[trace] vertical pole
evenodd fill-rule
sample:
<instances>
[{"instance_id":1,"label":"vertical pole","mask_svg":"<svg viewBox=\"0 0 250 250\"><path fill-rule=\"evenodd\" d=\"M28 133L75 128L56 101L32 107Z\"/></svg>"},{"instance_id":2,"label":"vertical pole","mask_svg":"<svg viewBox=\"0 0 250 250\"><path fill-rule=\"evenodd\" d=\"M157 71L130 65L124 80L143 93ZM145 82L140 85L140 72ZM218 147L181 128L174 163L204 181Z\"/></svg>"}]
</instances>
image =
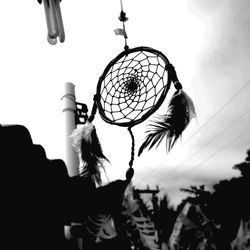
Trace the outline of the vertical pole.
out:
<instances>
[{"instance_id":1,"label":"vertical pole","mask_svg":"<svg viewBox=\"0 0 250 250\"><path fill-rule=\"evenodd\" d=\"M64 106L62 112L64 113L65 139L65 161L67 168L69 176L74 176L79 174L79 160L78 156L73 147L71 144L69 136L71 135L73 131L76 127L75 118L76 103L75 92L75 85L69 82L66 82L64 88L64 94L62 98L61 98L64 103ZM77 238L75 242L76 242L76 249L73 250L83 250L83 243L81 238ZM74 226L74 223L72 223L71 226Z\"/></svg>"},{"instance_id":2,"label":"vertical pole","mask_svg":"<svg viewBox=\"0 0 250 250\"><path fill-rule=\"evenodd\" d=\"M77 154L71 144L69 136L71 135L73 131L76 127L75 120L76 101L75 94L75 85L69 82L66 82L65 85L64 94L62 98L61 98L64 103L64 106L62 111L64 115L65 133L65 162L68 170L69 176L74 176L79 174L79 162Z\"/></svg>"}]
</instances>

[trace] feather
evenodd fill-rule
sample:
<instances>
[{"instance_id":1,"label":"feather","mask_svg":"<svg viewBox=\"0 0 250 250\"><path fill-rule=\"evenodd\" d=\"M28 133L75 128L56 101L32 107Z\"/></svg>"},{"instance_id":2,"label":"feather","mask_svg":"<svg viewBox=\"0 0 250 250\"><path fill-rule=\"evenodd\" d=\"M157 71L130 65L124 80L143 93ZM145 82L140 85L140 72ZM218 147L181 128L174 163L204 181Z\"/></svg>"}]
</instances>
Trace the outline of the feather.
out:
<instances>
[{"instance_id":1,"label":"feather","mask_svg":"<svg viewBox=\"0 0 250 250\"><path fill-rule=\"evenodd\" d=\"M116 237L118 235L117 234L113 219L110 214L100 214L96 215L92 215L88 216L85 223L86 225L86 229L87 233L89 236L91 238L96 242L98 243L103 241L112 239Z\"/></svg>"},{"instance_id":2,"label":"feather","mask_svg":"<svg viewBox=\"0 0 250 250\"><path fill-rule=\"evenodd\" d=\"M186 128L190 122L192 118L196 117L195 108L193 102L189 96L181 89L178 89L174 94L170 101L166 115L159 116L155 122L150 125L150 130L146 131L147 135L145 139L138 152L138 157L148 146L148 150L155 146L158 147L162 141L166 136L166 148L168 152L171 150L177 140L182 134L182 133Z\"/></svg>"},{"instance_id":3,"label":"feather","mask_svg":"<svg viewBox=\"0 0 250 250\"><path fill-rule=\"evenodd\" d=\"M135 246L135 249L154 250L160 250L160 246L158 244L159 240L158 239L158 235L156 230L155 225L149 216L149 215L144 214L142 210L143 206L141 206L140 201L136 198L133 197L133 192L132 187L130 184L125 192L123 203L124 210L121 212L119 221L118 222L119 226L117 226L128 238L131 245Z\"/></svg>"},{"instance_id":4,"label":"feather","mask_svg":"<svg viewBox=\"0 0 250 250\"><path fill-rule=\"evenodd\" d=\"M103 162L105 160L109 162L107 158L103 153L101 145L94 126L92 123L87 121L83 126L74 130L71 136L72 141L72 145L78 154L81 164L80 171L80 175L86 177L91 177L93 181L98 184L101 184L101 177L100 168L104 169Z\"/></svg>"}]
</instances>

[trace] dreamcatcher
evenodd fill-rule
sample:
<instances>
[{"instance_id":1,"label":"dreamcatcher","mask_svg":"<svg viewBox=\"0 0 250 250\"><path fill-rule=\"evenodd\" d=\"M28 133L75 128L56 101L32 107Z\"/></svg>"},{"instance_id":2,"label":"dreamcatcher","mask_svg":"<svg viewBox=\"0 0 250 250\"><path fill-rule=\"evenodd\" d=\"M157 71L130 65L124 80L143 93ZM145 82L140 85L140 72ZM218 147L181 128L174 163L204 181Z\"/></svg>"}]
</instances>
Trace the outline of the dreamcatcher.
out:
<instances>
[{"instance_id":1,"label":"dreamcatcher","mask_svg":"<svg viewBox=\"0 0 250 250\"><path fill-rule=\"evenodd\" d=\"M139 157L146 148L158 147L166 136L166 145L167 151L171 150L177 140L188 125L190 121L195 115L195 110L194 105L190 97L182 90L182 86L179 81L174 67L163 53L155 49L148 47L138 47L130 49L127 44L127 36L124 23L128 20L121 4L121 13L119 18L123 23L123 28L114 30L116 34L125 36L125 45L124 50L118 55L107 65L98 82L97 87L97 92L94 98L94 103L91 115L88 120L92 122L98 108L100 115L105 122L123 127L127 127L132 139L131 159L128 166L132 167L134 158L134 137L132 131L132 127L144 121L154 113L163 103L172 83L175 87L176 91L170 101L168 109L166 114L157 117L154 123L150 125L148 130L146 131L147 135L143 143L139 149L138 155Z\"/></svg>"},{"instance_id":2,"label":"dreamcatcher","mask_svg":"<svg viewBox=\"0 0 250 250\"><path fill-rule=\"evenodd\" d=\"M124 50L119 54L107 65L99 79L92 109L91 114L87 119L86 125L82 130L80 134L86 134L87 147L98 149L93 154L100 160L106 159L102 152L95 129L92 123L96 114L97 110L104 121L110 124L128 128L132 140L131 157L129 165L132 169L134 159L135 141L132 131L132 127L144 121L154 113L163 104L172 83L176 89L176 91L170 100L166 114L156 117L154 122L148 127L147 134L144 141L140 147L137 155L140 156L146 148L150 149L154 147L158 147L165 137L166 141L166 147L167 151L171 150L177 140L188 125L190 121L195 115L195 107L190 97L183 91L181 83L179 81L174 67L163 53L155 49L143 46L130 49L127 44L127 34L125 28L125 23L128 19L123 9L121 0L121 11L119 19L123 24L123 28L116 29L115 34L124 36L125 42ZM95 136L91 140L91 134ZM93 148L92 142L96 142ZM81 136L81 140L85 136Z\"/></svg>"},{"instance_id":3,"label":"dreamcatcher","mask_svg":"<svg viewBox=\"0 0 250 250\"><path fill-rule=\"evenodd\" d=\"M155 49L143 46L130 49L127 44L127 36L125 28L125 23L128 19L123 9L121 1L121 11L119 19L123 24L123 28L114 30L116 34L124 36L125 40L124 50L119 54L107 65L99 79L94 97L94 102L90 116L86 116L86 122L80 130L79 129L73 133L74 144L80 153L83 162L85 162L80 174L93 173L91 174L97 176L96 180L100 183L100 175L99 168L103 166L103 160L107 160L102 151L93 122L97 111L105 122L127 128L131 137L132 142L131 153L131 158L129 162L129 168L126 174L126 179L128 185L134 175L133 164L135 152L135 139L131 128L144 121L157 111L163 103L172 84L175 86L176 90L170 101L166 114L156 117L156 120L148 128L146 137L139 149L138 156L140 156L146 148L158 147L165 137L167 151L171 150L177 140L188 125L190 121L195 115L195 109L192 101L182 89L182 85L179 81L174 67L163 53ZM84 154L84 149L87 154Z\"/></svg>"}]
</instances>

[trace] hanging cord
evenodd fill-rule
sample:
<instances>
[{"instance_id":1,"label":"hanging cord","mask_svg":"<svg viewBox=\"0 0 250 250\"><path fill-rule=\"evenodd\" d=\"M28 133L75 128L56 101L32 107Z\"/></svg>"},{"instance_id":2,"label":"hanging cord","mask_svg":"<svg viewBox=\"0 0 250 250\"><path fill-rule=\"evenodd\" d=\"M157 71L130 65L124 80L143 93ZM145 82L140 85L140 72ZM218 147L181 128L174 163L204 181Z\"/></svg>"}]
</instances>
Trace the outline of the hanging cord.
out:
<instances>
[{"instance_id":1,"label":"hanging cord","mask_svg":"<svg viewBox=\"0 0 250 250\"><path fill-rule=\"evenodd\" d=\"M131 153L131 159L129 163L130 168L132 168L134 159L134 154L135 146L135 142L133 133L131 127L128 127L128 130L130 134L132 140Z\"/></svg>"},{"instance_id":2,"label":"hanging cord","mask_svg":"<svg viewBox=\"0 0 250 250\"><path fill-rule=\"evenodd\" d=\"M93 97L94 102L91 112L91 114L88 119L89 122L92 122L94 120L96 112L97 112L97 100L99 96L97 93L95 96L94 94L94 99Z\"/></svg>"},{"instance_id":3,"label":"hanging cord","mask_svg":"<svg viewBox=\"0 0 250 250\"><path fill-rule=\"evenodd\" d=\"M175 87L177 91L182 89L182 85L179 81L177 75L177 74L173 65L171 64L170 64L166 66L166 69L169 70L169 75L171 79L172 83L173 81L174 87Z\"/></svg>"},{"instance_id":4,"label":"hanging cord","mask_svg":"<svg viewBox=\"0 0 250 250\"><path fill-rule=\"evenodd\" d=\"M128 130L130 134L132 140L131 153L131 158L129 164L129 168L126 173L126 178L127 184L130 183L134 175L133 163L134 159L134 155L135 143L134 136L132 131L132 127L128 127Z\"/></svg>"},{"instance_id":5,"label":"hanging cord","mask_svg":"<svg viewBox=\"0 0 250 250\"><path fill-rule=\"evenodd\" d=\"M125 42L125 46L124 49L126 50L130 49L129 48L127 44L127 37L128 39L125 26L125 22L129 19L126 17L126 14L123 10L123 4L122 0L120 0L121 11L120 14L119 19L123 24L123 30L124 34L123 34Z\"/></svg>"}]
</instances>

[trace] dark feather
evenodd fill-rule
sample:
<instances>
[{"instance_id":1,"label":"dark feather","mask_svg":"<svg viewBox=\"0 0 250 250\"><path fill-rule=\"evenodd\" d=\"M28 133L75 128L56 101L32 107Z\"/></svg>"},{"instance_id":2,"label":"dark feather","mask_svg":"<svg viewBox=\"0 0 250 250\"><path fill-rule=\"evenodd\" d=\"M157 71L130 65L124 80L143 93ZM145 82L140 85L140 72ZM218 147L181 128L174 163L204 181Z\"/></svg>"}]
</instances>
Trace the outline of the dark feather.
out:
<instances>
[{"instance_id":1,"label":"dark feather","mask_svg":"<svg viewBox=\"0 0 250 250\"><path fill-rule=\"evenodd\" d=\"M104 160L108 161L107 157L103 153L101 145L99 139L97 135L96 130L92 123L87 122L80 128L76 129L73 133L71 137L73 141L72 145L78 153L82 162L83 166L81 166L80 175L86 177L90 177L96 184L101 184L101 177L100 168L104 168L103 163Z\"/></svg>"},{"instance_id":2,"label":"dark feather","mask_svg":"<svg viewBox=\"0 0 250 250\"><path fill-rule=\"evenodd\" d=\"M150 130L146 131L147 135L145 139L138 152L139 157L143 151L148 147L149 150L156 145L156 149L166 136L166 148L168 152L171 150L177 140L181 136L183 132L190 122L191 119L196 116L195 109L194 105L190 97L181 89L181 90L176 91L170 101L168 109L166 115L159 116L155 122L150 125Z\"/></svg>"},{"instance_id":3,"label":"dark feather","mask_svg":"<svg viewBox=\"0 0 250 250\"><path fill-rule=\"evenodd\" d=\"M91 138L90 147L91 147L90 149L93 154L96 155L97 158L103 159L107 161L109 161L105 155L104 156L103 151L98 137L96 131L95 127L93 127L93 129L91 133L91 137L89 138Z\"/></svg>"}]
</instances>

